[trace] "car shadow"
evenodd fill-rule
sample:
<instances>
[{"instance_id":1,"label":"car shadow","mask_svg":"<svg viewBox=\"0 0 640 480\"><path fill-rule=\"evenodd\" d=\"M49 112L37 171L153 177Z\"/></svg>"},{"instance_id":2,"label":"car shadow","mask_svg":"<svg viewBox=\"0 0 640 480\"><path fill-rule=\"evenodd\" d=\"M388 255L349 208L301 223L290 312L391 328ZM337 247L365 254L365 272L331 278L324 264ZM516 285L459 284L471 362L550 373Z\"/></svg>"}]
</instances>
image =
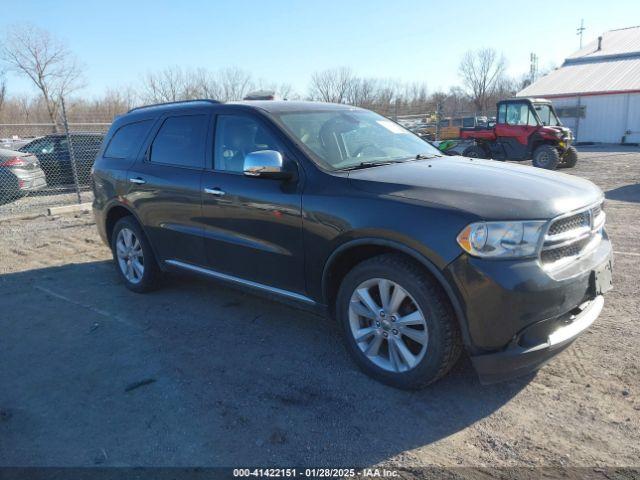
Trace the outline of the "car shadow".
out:
<instances>
[{"instance_id":1,"label":"car shadow","mask_svg":"<svg viewBox=\"0 0 640 480\"><path fill-rule=\"evenodd\" d=\"M532 377L490 386L481 386L467 359L463 359L446 378L419 392L399 391L371 380L356 368L342 346L334 321L208 281L180 276L170 278L160 290L143 296L130 292L121 284L110 262L90 262L0 275L2 341L6 348L0 349L0 412L0 435L5 441L0 453L0 465L129 466L347 465L370 466L406 451L433 444L492 414L526 386Z\"/></svg>"},{"instance_id":2,"label":"car shadow","mask_svg":"<svg viewBox=\"0 0 640 480\"><path fill-rule=\"evenodd\" d=\"M606 199L614 200L637 203L640 203L640 184L633 184L629 185L625 185L614 189L608 190L605 194Z\"/></svg>"}]
</instances>

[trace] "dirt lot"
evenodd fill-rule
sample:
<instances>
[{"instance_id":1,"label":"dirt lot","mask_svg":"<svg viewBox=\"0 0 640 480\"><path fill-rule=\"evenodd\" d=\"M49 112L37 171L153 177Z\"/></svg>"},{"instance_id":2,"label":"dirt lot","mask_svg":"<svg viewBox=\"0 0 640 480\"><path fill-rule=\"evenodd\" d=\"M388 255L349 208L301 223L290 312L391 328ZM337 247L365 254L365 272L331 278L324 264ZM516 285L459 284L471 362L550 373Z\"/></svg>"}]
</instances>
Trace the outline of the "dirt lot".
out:
<instances>
[{"instance_id":1,"label":"dirt lot","mask_svg":"<svg viewBox=\"0 0 640 480\"><path fill-rule=\"evenodd\" d=\"M366 465L517 466L640 466L640 246L640 152L628 149L584 149L580 165L569 172L595 181L607 194L608 228L616 249L615 290L608 295L604 312L593 328L535 376L492 386L480 386L467 360L463 360L449 377L421 393L398 391L370 380L356 369L340 343L337 328L327 320L216 284L177 276L162 290L149 295L135 295L120 285L109 259L111 254L98 238L90 215L48 217L0 223L0 465L113 466Z\"/></svg>"}]
</instances>

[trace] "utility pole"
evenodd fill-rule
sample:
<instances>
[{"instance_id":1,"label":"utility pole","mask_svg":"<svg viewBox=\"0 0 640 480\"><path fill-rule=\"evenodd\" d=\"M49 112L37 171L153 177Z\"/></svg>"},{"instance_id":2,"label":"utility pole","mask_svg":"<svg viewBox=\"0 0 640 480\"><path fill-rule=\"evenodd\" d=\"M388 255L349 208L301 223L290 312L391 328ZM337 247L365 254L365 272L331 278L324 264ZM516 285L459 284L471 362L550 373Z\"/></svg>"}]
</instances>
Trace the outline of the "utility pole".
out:
<instances>
[{"instance_id":1,"label":"utility pole","mask_svg":"<svg viewBox=\"0 0 640 480\"><path fill-rule=\"evenodd\" d=\"M584 19L581 19L581 23L579 28L577 28L577 35L579 36L580 40L580 48L582 48L583 44L583 33L585 29L586 31L586 27L584 27Z\"/></svg>"},{"instance_id":2,"label":"utility pole","mask_svg":"<svg viewBox=\"0 0 640 480\"><path fill-rule=\"evenodd\" d=\"M530 55L530 66L529 79L532 84L536 79L537 77L538 67L538 57L533 51Z\"/></svg>"}]
</instances>

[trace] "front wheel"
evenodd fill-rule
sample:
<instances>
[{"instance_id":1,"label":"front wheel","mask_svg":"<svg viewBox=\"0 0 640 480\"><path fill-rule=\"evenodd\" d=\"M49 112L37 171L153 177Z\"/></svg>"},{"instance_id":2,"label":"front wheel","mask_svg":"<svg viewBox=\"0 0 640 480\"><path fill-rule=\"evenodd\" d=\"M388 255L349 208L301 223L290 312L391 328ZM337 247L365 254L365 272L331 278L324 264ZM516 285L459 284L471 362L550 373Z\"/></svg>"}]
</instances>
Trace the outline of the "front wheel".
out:
<instances>
[{"instance_id":1,"label":"front wheel","mask_svg":"<svg viewBox=\"0 0 640 480\"><path fill-rule=\"evenodd\" d=\"M387 254L364 261L347 274L339 290L336 306L337 317L342 327L347 349L362 370L377 380L395 387L405 389L418 389L434 382L446 374L459 358L461 347L459 329L448 301L439 287L424 271L411 261L399 255Z\"/></svg>"},{"instance_id":2,"label":"front wheel","mask_svg":"<svg viewBox=\"0 0 640 480\"><path fill-rule=\"evenodd\" d=\"M559 165L559 168L570 168L574 167L577 163L578 159L578 153L575 147L569 147L563 156Z\"/></svg>"},{"instance_id":3,"label":"front wheel","mask_svg":"<svg viewBox=\"0 0 640 480\"><path fill-rule=\"evenodd\" d=\"M533 158L533 166L545 169L554 170L557 168L560 161L560 157L557 149L550 145L541 145L534 151Z\"/></svg>"}]
</instances>

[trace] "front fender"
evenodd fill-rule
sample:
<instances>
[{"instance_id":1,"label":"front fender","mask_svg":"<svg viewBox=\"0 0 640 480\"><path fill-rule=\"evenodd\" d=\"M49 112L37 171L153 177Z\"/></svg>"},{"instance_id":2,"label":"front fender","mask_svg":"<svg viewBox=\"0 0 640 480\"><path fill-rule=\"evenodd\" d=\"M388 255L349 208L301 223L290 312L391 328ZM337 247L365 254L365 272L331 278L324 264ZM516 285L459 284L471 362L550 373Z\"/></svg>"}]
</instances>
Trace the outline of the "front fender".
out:
<instances>
[{"instance_id":1,"label":"front fender","mask_svg":"<svg viewBox=\"0 0 640 480\"><path fill-rule=\"evenodd\" d=\"M336 260L344 253L351 249L361 246L380 246L404 253L412 258L426 268L440 285L450 301L457 319L465 346L470 347L471 345L468 324L464 311L465 311L460 295L455 284L449 276L448 272L441 269L429 257L429 251L422 244L422 248L415 248L409 244L416 242L401 242L388 238L364 236L343 241L330 255L325 265L322 276L323 303L328 303L330 287L329 283L331 270Z\"/></svg>"}]
</instances>

